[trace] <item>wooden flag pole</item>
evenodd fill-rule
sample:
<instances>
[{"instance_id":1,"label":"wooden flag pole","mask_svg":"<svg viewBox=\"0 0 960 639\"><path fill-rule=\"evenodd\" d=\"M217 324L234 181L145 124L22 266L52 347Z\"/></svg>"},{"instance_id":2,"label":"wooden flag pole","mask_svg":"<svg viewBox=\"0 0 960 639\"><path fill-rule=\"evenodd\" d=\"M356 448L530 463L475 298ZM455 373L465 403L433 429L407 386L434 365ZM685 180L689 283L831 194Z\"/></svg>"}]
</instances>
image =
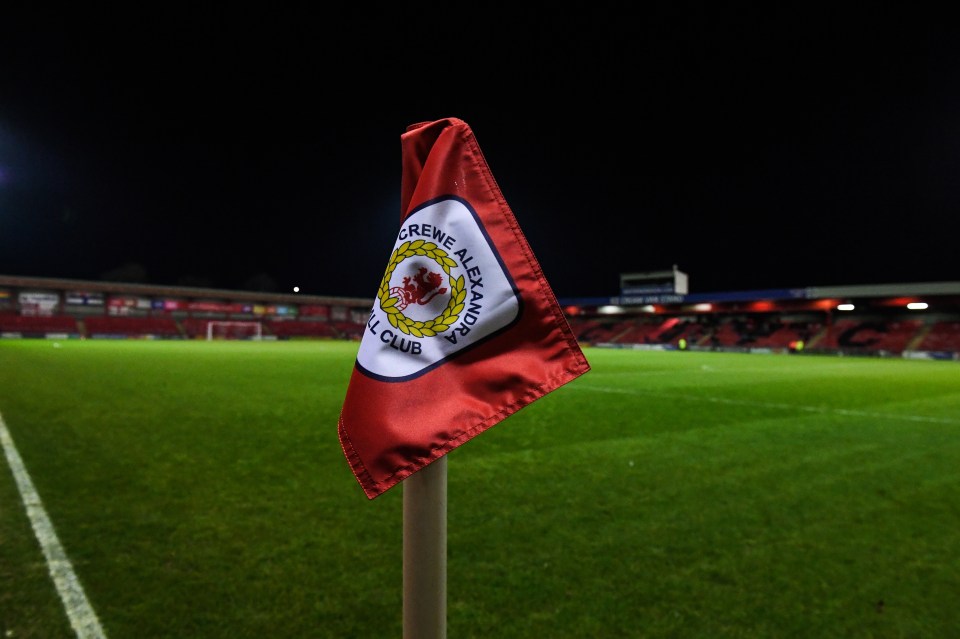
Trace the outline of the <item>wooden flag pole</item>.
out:
<instances>
[{"instance_id":1,"label":"wooden flag pole","mask_svg":"<svg viewBox=\"0 0 960 639\"><path fill-rule=\"evenodd\" d=\"M409 477L403 483L403 639L446 639L446 549L447 469L446 456L442 456Z\"/></svg>"}]
</instances>

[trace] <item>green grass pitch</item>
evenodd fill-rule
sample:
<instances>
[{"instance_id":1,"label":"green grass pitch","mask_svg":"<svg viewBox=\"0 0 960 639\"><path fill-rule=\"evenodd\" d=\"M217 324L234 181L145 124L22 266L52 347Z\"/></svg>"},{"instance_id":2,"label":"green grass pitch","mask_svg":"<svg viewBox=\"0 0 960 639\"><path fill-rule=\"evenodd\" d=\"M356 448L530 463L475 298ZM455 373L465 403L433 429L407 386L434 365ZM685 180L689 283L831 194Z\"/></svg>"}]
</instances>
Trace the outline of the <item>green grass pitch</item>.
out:
<instances>
[{"instance_id":1,"label":"green grass pitch","mask_svg":"<svg viewBox=\"0 0 960 639\"><path fill-rule=\"evenodd\" d=\"M802 356L584 349L593 370L448 454L448 634L465 638L939 638L957 636L960 616L960 364L950 362ZM357 343L0 340L0 412L108 638L390 638L402 635L402 484L369 502L352 476L338 444L335 426L355 357ZM5 459L0 478L0 636L51 639L73 636Z\"/></svg>"}]
</instances>

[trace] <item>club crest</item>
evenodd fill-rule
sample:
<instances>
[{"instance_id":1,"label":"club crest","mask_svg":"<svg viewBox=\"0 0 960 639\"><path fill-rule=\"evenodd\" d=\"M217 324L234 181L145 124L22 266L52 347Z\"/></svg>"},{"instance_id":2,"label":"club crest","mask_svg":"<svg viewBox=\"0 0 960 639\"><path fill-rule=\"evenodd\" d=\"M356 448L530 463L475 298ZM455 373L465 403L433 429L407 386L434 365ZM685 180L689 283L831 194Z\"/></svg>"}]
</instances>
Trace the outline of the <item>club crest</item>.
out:
<instances>
[{"instance_id":1,"label":"club crest","mask_svg":"<svg viewBox=\"0 0 960 639\"><path fill-rule=\"evenodd\" d=\"M455 277L453 272L460 265L434 242L419 239L404 242L394 250L378 292L378 302L381 311L385 313L389 324L403 333L417 337L432 337L449 329L459 318L466 296L464 276ZM439 313L429 318L432 311L437 309L444 300L447 304Z\"/></svg>"},{"instance_id":2,"label":"club crest","mask_svg":"<svg viewBox=\"0 0 960 639\"><path fill-rule=\"evenodd\" d=\"M436 200L423 206L405 219L380 284L358 355L357 364L361 371L378 379L397 381L420 375L512 324L520 316L520 298L514 284L477 216L465 201L452 197Z\"/></svg>"}]
</instances>

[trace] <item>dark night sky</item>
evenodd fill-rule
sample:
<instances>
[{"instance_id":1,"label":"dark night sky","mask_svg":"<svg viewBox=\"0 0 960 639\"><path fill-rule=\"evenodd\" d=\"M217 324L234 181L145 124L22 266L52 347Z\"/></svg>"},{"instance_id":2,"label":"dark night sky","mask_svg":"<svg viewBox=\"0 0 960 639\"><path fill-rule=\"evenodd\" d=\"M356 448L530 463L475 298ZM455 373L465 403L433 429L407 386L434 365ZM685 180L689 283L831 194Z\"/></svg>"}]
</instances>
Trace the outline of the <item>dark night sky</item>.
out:
<instances>
[{"instance_id":1,"label":"dark night sky","mask_svg":"<svg viewBox=\"0 0 960 639\"><path fill-rule=\"evenodd\" d=\"M960 280L960 58L960 33L946 15L838 11L801 3L777 12L764 5L688 5L654 12L635 2L559 15L555 10L477 7L457 14L447 5L418 5L417 13L326 15L325 10L227 13L170 10L162 15L87 11L3 17L0 33L0 274L289 291L296 284L306 293L372 297L399 225L400 135L410 123L456 116L470 124L492 170L558 297L616 295L620 273L678 268L689 274L691 292L881 283Z\"/></svg>"}]
</instances>

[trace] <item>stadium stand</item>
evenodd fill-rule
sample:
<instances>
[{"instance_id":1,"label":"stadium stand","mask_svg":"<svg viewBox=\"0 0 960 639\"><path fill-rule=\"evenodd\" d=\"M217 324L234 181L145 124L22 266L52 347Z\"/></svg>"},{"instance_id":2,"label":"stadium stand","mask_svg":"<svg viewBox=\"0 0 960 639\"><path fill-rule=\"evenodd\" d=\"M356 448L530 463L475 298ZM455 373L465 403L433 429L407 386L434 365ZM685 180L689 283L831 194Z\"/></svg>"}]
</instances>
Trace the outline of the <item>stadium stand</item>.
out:
<instances>
[{"instance_id":1,"label":"stadium stand","mask_svg":"<svg viewBox=\"0 0 960 639\"><path fill-rule=\"evenodd\" d=\"M960 281L911 285L861 286L793 290L768 298L770 291L742 292L705 300L703 295L672 296L669 302L632 301L620 307L614 298L589 298L585 300L560 300L570 325L580 343L626 348L678 348L681 338L688 349L760 352L798 352L796 345L802 341L805 353L896 356L960 360ZM373 299L343 298L4 276L0 275L0 337L206 339L209 322L230 322L238 329L223 328L214 338L248 339L262 331L263 339L361 339ZM925 298L932 302L929 311L913 312L907 304ZM851 307L840 311L841 302Z\"/></svg>"},{"instance_id":2,"label":"stadium stand","mask_svg":"<svg viewBox=\"0 0 960 639\"><path fill-rule=\"evenodd\" d=\"M878 353L883 352L898 354L906 350L907 346L923 327L923 320L909 320L897 321L871 320L861 321L849 319L838 322L824 331L824 336L810 346L820 350L841 350L849 353L864 352Z\"/></svg>"},{"instance_id":3,"label":"stadium stand","mask_svg":"<svg viewBox=\"0 0 960 639\"><path fill-rule=\"evenodd\" d=\"M365 323L359 323L343 321L333 322L334 327L339 333L342 339L359 340L362 336L365 329Z\"/></svg>"},{"instance_id":4,"label":"stadium stand","mask_svg":"<svg viewBox=\"0 0 960 639\"><path fill-rule=\"evenodd\" d=\"M80 332L76 318L65 316L29 316L10 314L2 314L0 318L0 333L7 333L18 334L25 337L34 336L45 336L49 334L58 334L79 335Z\"/></svg>"},{"instance_id":5,"label":"stadium stand","mask_svg":"<svg viewBox=\"0 0 960 639\"><path fill-rule=\"evenodd\" d=\"M800 342L807 343L812 335L816 334L821 328L821 324L806 322L789 322L781 324L779 322L769 334L760 336L755 340L754 345L765 348L789 348L793 344Z\"/></svg>"},{"instance_id":6,"label":"stadium stand","mask_svg":"<svg viewBox=\"0 0 960 639\"><path fill-rule=\"evenodd\" d=\"M917 345L915 350L921 351L944 352L960 352L960 321L936 321L923 335Z\"/></svg>"},{"instance_id":7,"label":"stadium stand","mask_svg":"<svg viewBox=\"0 0 960 639\"><path fill-rule=\"evenodd\" d=\"M316 338L341 338L344 333L331 323L324 321L294 320L271 320L266 322L266 326L273 335L280 339L311 337Z\"/></svg>"},{"instance_id":8,"label":"stadium stand","mask_svg":"<svg viewBox=\"0 0 960 639\"><path fill-rule=\"evenodd\" d=\"M716 347L732 347L739 346L744 338L740 329L740 322L731 320L720 323L709 335L709 345Z\"/></svg>"},{"instance_id":9,"label":"stadium stand","mask_svg":"<svg viewBox=\"0 0 960 639\"><path fill-rule=\"evenodd\" d=\"M662 330L662 320L655 319L649 322L646 318L642 318L632 321L624 322L617 326L610 340L611 343L632 344L645 344L662 343L657 339Z\"/></svg>"},{"instance_id":10,"label":"stadium stand","mask_svg":"<svg viewBox=\"0 0 960 639\"><path fill-rule=\"evenodd\" d=\"M852 354L900 354L910 349L960 352L960 322L939 322L933 327L927 327L923 320L870 320L842 319L829 326L814 320L782 320L773 313L761 318L745 317L670 319L643 318L610 320L605 323L599 319L577 318L570 321L579 341L591 344L676 346L681 338L696 347L733 350L759 350L790 351L799 341L816 352L846 352Z\"/></svg>"},{"instance_id":11,"label":"stadium stand","mask_svg":"<svg viewBox=\"0 0 960 639\"><path fill-rule=\"evenodd\" d=\"M183 336L181 330L174 318L133 317L89 316L84 319L85 333L87 337L141 337L152 336L164 338L178 338Z\"/></svg>"},{"instance_id":12,"label":"stadium stand","mask_svg":"<svg viewBox=\"0 0 960 639\"><path fill-rule=\"evenodd\" d=\"M808 322L785 322L775 317L769 317L760 321L746 322L733 322L734 328L738 338L736 345L767 349L789 349L790 345L800 341L806 343L814 332L819 329L819 325Z\"/></svg>"},{"instance_id":13,"label":"stadium stand","mask_svg":"<svg viewBox=\"0 0 960 639\"><path fill-rule=\"evenodd\" d=\"M907 349L908 344L917 336L924 325L923 320L903 320L901 321L892 321L882 322L880 331L881 335L876 347L877 350L884 351L896 354L900 354Z\"/></svg>"},{"instance_id":14,"label":"stadium stand","mask_svg":"<svg viewBox=\"0 0 960 639\"><path fill-rule=\"evenodd\" d=\"M206 338L207 325L209 320L205 318L185 318L180 321L184 336L189 339Z\"/></svg>"},{"instance_id":15,"label":"stadium stand","mask_svg":"<svg viewBox=\"0 0 960 639\"><path fill-rule=\"evenodd\" d=\"M600 341L605 341L609 336L607 328L601 321L594 319L586 319L575 316L568 318L568 322L576 338L583 343L594 343Z\"/></svg>"},{"instance_id":16,"label":"stadium stand","mask_svg":"<svg viewBox=\"0 0 960 639\"><path fill-rule=\"evenodd\" d=\"M814 336L809 345L810 349L815 349L831 351L839 350L840 346L840 337L848 335L852 331L858 326L859 322L855 320L848 319L844 319L825 326L818 334Z\"/></svg>"}]
</instances>

